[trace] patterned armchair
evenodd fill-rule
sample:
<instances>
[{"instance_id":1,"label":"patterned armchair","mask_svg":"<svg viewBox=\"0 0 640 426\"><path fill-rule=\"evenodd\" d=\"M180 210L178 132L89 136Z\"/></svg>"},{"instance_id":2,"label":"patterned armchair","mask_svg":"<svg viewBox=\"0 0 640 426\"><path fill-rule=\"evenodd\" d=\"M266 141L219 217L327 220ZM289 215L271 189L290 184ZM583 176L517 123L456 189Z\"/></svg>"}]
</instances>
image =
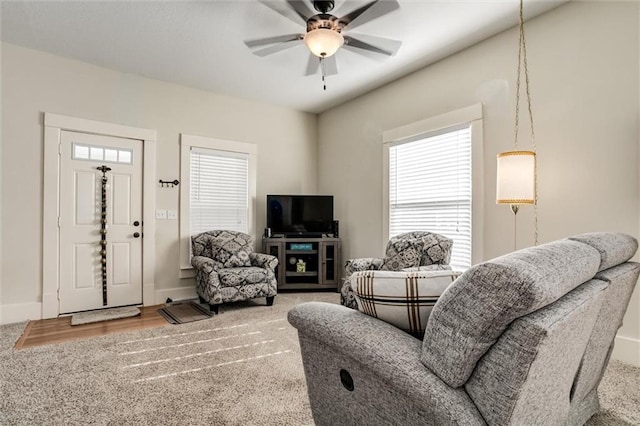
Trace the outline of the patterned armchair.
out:
<instances>
[{"instance_id":1,"label":"patterned armchair","mask_svg":"<svg viewBox=\"0 0 640 426\"><path fill-rule=\"evenodd\" d=\"M350 278L353 272L371 270L404 271L450 270L449 264L451 256L452 240L439 234L422 231L413 231L392 237L388 242L384 258L360 258L347 260L345 265L346 277L342 286L340 300L342 305L357 310L357 304L350 283Z\"/></svg>"},{"instance_id":2,"label":"patterned armchair","mask_svg":"<svg viewBox=\"0 0 640 426\"><path fill-rule=\"evenodd\" d=\"M278 263L277 258L270 255L254 252L252 236L237 231L215 230L195 235L191 237L193 255L191 263L196 272L196 288L201 302L209 304L211 311L218 313L218 306L223 303L239 301L262 297L266 297L266 306L271 306L277 293L277 283L275 275L275 269Z\"/></svg>"}]
</instances>

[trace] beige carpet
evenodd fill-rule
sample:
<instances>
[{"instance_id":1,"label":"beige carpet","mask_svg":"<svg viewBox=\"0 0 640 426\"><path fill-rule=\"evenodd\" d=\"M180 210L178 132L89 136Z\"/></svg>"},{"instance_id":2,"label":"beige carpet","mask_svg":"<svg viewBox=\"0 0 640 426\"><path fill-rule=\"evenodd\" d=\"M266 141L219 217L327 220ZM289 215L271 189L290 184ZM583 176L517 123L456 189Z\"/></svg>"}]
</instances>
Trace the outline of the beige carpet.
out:
<instances>
[{"instance_id":1,"label":"beige carpet","mask_svg":"<svg viewBox=\"0 0 640 426\"><path fill-rule=\"evenodd\" d=\"M338 293L290 293L278 295L273 307L266 307L263 300L220 308L221 314L202 321L78 341L14 351L12 347L24 329L25 323L0 326L0 425L64 424L127 425L313 425L307 396L296 331L286 322L286 312L294 304L315 300L337 303ZM603 412L589 422L589 426L640 424L639 396L640 370L613 362L602 384Z\"/></svg>"}]
</instances>

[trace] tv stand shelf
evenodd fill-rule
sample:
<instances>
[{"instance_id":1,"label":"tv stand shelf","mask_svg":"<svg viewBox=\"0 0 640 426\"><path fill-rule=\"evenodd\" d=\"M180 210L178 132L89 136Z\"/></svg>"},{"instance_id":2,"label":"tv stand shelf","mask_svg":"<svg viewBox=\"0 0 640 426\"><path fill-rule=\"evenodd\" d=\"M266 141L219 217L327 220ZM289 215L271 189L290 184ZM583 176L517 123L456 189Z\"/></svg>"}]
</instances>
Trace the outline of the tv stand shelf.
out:
<instances>
[{"instance_id":1,"label":"tv stand shelf","mask_svg":"<svg viewBox=\"0 0 640 426\"><path fill-rule=\"evenodd\" d=\"M293 277L312 276L318 276L318 271L304 272L291 272L287 271L285 275L287 276L285 277Z\"/></svg>"},{"instance_id":2,"label":"tv stand shelf","mask_svg":"<svg viewBox=\"0 0 640 426\"><path fill-rule=\"evenodd\" d=\"M331 237L313 238L303 238L297 236L293 238L263 238L263 252L277 257L279 262L276 272L279 290L300 290L333 289L340 290L340 239ZM304 264L304 271L298 270L298 264L301 259ZM307 247L295 249L303 245Z\"/></svg>"}]
</instances>

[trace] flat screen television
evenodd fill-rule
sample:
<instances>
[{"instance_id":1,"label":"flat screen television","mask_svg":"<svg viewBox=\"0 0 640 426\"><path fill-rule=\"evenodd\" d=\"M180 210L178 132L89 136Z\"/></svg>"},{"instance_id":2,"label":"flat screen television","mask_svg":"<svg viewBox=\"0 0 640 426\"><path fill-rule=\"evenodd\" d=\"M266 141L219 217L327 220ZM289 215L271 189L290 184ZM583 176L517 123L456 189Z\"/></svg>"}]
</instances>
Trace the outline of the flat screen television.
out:
<instances>
[{"instance_id":1,"label":"flat screen television","mask_svg":"<svg viewBox=\"0 0 640 426\"><path fill-rule=\"evenodd\" d=\"M288 237L319 237L323 234L333 233L333 196L323 195L267 195L267 227L271 229L272 235L281 234Z\"/></svg>"}]
</instances>

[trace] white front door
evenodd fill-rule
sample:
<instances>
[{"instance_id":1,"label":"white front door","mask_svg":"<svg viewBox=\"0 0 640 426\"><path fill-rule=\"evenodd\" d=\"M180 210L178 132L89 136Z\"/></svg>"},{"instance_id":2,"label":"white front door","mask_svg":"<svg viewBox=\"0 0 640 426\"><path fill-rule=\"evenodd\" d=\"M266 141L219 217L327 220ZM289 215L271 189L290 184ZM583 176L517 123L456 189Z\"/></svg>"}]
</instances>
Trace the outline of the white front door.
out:
<instances>
[{"instance_id":1,"label":"white front door","mask_svg":"<svg viewBox=\"0 0 640 426\"><path fill-rule=\"evenodd\" d=\"M62 131L60 150L60 266L59 297L60 313L66 313L142 303L142 141L138 140ZM104 165L112 170L106 172L106 269L106 305L104 301L102 249L101 241L102 197L102 171L97 169Z\"/></svg>"}]
</instances>

